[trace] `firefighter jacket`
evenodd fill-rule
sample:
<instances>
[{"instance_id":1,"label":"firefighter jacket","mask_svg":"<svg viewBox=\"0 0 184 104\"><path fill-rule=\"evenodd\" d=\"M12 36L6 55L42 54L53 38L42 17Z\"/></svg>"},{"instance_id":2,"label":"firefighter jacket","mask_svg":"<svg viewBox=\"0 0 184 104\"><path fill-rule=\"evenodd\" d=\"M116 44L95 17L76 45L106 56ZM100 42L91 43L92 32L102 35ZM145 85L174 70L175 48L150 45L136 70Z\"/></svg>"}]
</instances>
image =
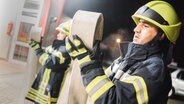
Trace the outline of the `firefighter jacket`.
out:
<instances>
[{"instance_id":1,"label":"firefighter jacket","mask_svg":"<svg viewBox=\"0 0 184 104\"><path fill-rule=\"evenodd\" d=\"M127 52L124 58L120 57L114 61L112 65L107 69L106 68L105 73L101 65L95 60L89 62L82 65L81 66L81 72L83 80L83 83L88 94L95 104L167 104L167 95L171 88L171 80L169 72L166 69L162 58L162 54L161 50L158 45L140 45L132 43L129 43Z\"/></svg>"},{"instance_id":2,"label":"firefighter jacket","mask_svg":"<svg viewBox=\"0 0 184 104\"><path fill-rule=\"evenodd\" d=\"M70 61L71 61L70 57L67 52L65 48L65 42L60 40L54 40L52 45L47 47L45 50L42 50L42 53L38 55L40 64L44 66L43 67L39 72L33 83L31 88L30 88L26 97L26 99L30 100L36 103L37 104L56 104L59 94L62 82L64 78L64 75L66 71L69 66Z\"/></svg>"}]
</instances>

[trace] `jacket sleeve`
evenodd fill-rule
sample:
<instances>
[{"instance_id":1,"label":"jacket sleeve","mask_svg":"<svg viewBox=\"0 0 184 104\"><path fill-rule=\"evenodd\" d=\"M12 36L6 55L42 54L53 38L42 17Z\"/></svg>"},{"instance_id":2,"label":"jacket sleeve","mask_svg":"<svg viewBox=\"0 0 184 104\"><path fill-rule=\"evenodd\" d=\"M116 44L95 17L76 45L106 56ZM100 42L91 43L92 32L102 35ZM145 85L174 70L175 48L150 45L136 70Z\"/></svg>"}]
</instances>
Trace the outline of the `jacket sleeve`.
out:
<instances>
[{"instance_id":1,"label":"jacket sleeve","mask_svg":"<svg viewBox=\"0 0 184 104\"><path fill-rule=\"evenodd\" d=\"M111 81L109 77L108 76L104 74L104 71L98 62L92 61L88 63L87 63L81 67L81 72L85 88L88 94L95 103L96 104L147 104L151 99L156 97L157 93L160 88L161 84L160 83L162 80L162 74L160 74L163 69L162 62L160 63L162 64L157 64L147 63L147 65L143 67L139 67L138 71L137 71L131 75L124 79L120 80ZM155 68L154 72L150 72L154 70Z\"/></svg>"},{"instance_id":2,"label":"jacket sleeve","mask_svg":"<svg viewBox=\"0 0 184 104\"><path fill-rule=\"evenodd\" d=\"M67 52L65 51L53 50L51 53L47 52L43 52L39 57L39 63L44 66L50 69L57 69L62 66L63 68L68 66L68 63L69 65L71 59L70 58Z\"/></svg>"}]
</instances>

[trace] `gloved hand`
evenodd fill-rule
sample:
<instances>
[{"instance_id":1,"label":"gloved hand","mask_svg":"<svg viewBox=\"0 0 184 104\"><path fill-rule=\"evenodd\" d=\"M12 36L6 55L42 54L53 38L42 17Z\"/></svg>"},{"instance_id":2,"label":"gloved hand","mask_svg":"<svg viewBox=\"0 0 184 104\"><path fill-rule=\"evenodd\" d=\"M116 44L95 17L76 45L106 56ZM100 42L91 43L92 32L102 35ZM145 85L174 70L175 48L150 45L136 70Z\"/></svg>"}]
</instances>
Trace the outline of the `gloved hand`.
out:
<instances>
[{"instance_id":1,"label":"gloved hand","mask_svg":"<svg viewBox=\"0 0 184 104\"><path fill-rule=\"evenodd\" d=\"M29 42L29 45L35 50L41 48L40 42L34 41L36 40L31 39Z\"/></svg>"},{"instance_id":2,"label":"gloved hand","mask_svg":"<svg viewBox=\"0 0 184 104\"><path fill-rule=\"evenodd\" d=\"M95 46L94 44L94 48L93 51L91 51L85 46L83 42L77 35L73 35L73 44L69 38L66 39L66 50L67 50L69 54L72 58L73 59L77 58L79 62L80 65L84 63L89 62L92 60L99 60L103 58L101 58L102 54L100 51L99 46L99 42L96 42ZM97 52L98 51L100 52Z\"/></svg>"},{"instance_id":3,"label":"gloved hand","mask_svg":"<svg viewBox=\"0 0 184 104\"><path fill-rule=\"evenodd\" d=\"M100 48L100 41L98 40L96 40L94 44L94 46L92 50L91 52L90 50L90 56L92 60L95 60L99 62L102 62L103 58L103 53Z\"/></svg>"},{"instance_id":4,"label":"gloved hand","mask_svg":"<svg viewBox=\"0 0 184 104\"><path fill-rule=\"evenodd\" d=\"M31 39L28 44L30 45L28 46L30 46L35 50L37 55L41 55L39 54L43 53L43 48L42 50L40 42L34 41L36 40Z\"/></svg>"}]
</instances>

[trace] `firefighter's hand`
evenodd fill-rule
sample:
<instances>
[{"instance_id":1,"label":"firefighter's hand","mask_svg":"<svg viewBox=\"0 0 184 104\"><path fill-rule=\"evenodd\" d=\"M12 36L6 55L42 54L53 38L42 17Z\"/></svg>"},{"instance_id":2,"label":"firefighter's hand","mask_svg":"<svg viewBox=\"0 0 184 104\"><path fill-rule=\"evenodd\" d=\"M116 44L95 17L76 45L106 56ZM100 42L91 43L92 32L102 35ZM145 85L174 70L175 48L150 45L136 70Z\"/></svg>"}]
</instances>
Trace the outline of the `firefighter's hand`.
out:
<instances>
[{"instance_id":1,"label":"firefighter's hand","mask_svg":"<svg viewBox=\"0 0 184 104\"><path fill-rule=\"evenodd\" d=\"M69 38L66 39L66 49L69 54L73 60L74 59L77 58L79 62L79 64L81 64L91 61L90 54L89 56L89 51L86 47L83 42L77 35L73 35L73 44Z\"/></svg>"},{"instance_id":2,"label":"firefighter's hand","mask_svg":"<svg viewBox=\"0 0 184 104\"><path fill-rule=\"evenodd\" d=\"M98 40L96 40L93 47L92 51L90 51L90 58L93 60L95 60L99 62L100 64L102 62L103 58L103 53L100 48L100 41Z\"/></svg>"},{"instance_id":3,"label":"firefighter's hand","mask_svg":"<svg viewBox=\"0 0 184 104\"><path fill-rule=\"evenodd\" d=\"M33 48L36 52L37 55L41 55L43 52L43 48L42 50L40 42L34 41L36 40L31 39L29 42L29 46Z\"/></svg>"},{"instance_id":4,"label":"firefighter's hand","mask_svg":"<svg viewBox=\"0 0 184 104\"><path fill-rule=\"evenodd\" d=\"M66 39L66 50L67 50L69 54L72 58L73 59L77 58L79 60L79 64L82 64L88 62L92 60L95 60L99 62L102 62L102 59L103 55L101 51L99 45L100 47L99 43L100 45L100 41L96 41L94 47L93 46L93 51L89 50L84 44L82 40L76 35L73 35L73 44L69 38Z\"/></svg>"},{"instance_id":5,"label":"firefighter's hand","mask_svg":"<svg viewBox=\"0 0 184 104\"><path fill-rule=\"evenodd\" d=\"M33 48L35 50L39 49L40 48L41 48L40 42L34 41L36 40L31 39L29 42L29 46Z\"/></svg>"}]
</instances>

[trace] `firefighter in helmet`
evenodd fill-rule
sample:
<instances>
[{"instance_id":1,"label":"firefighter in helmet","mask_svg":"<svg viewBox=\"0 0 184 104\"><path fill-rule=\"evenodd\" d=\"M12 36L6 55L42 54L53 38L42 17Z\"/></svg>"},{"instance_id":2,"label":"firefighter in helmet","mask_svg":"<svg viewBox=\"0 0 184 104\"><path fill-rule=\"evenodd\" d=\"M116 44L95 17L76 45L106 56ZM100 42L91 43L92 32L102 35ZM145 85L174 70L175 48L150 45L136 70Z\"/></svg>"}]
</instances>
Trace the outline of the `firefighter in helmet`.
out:
<instances>
[{"instance_id":1,"label":"firefighter in helmet","mask_svg":"<svg viewBox=\"0 0 184 104\"><path fill-rule=\"evenodd\" d=\"M66 48L69 54L73 58L77 58L81 68L81 74L83 81L85 87L88 94L94 102L96 104L166 104L168 99L168 93L171 88L171 80L170 75L166 67L166 65L170 60L169 56L172 48L171 47L175 44L178 37L180 31L181 23L173 7L168 3L164 1L151 1L139 8L132 16L133 19L137 26L134 29L134 34L133 41L128 44L127 52L124 57L120 57L114 61L110 67L104 71L100 62L98 53L94 56L94 51L87 49L80 38L76 35L73 42L66 38Z\"/></svg>"},{"instance_id":2,"label":"firefighter in helmet","mask_svg":"<svg viewBox=\"0 0 184 104\"><path fill-rule=\"evenodd\" d=\"M66 71L69 67L71 60L69 55L66 50L65 45L65 37L67 37L70 33L70 32L72 21L68 21L60 24L56 29L56 30L60 32L57 34L57 38L53 41L52 45L49 46L44 49L40 46L40 43L36 41L31 39L31 40L29 43L30 46L36 51L36 55L37 55L39 59L39 63L43 66L41 70L39 72L27 94L26 99L27 99L34 102L36 104L56 104L59 94L63 79Z\"/></svg>"}]
</instances>

